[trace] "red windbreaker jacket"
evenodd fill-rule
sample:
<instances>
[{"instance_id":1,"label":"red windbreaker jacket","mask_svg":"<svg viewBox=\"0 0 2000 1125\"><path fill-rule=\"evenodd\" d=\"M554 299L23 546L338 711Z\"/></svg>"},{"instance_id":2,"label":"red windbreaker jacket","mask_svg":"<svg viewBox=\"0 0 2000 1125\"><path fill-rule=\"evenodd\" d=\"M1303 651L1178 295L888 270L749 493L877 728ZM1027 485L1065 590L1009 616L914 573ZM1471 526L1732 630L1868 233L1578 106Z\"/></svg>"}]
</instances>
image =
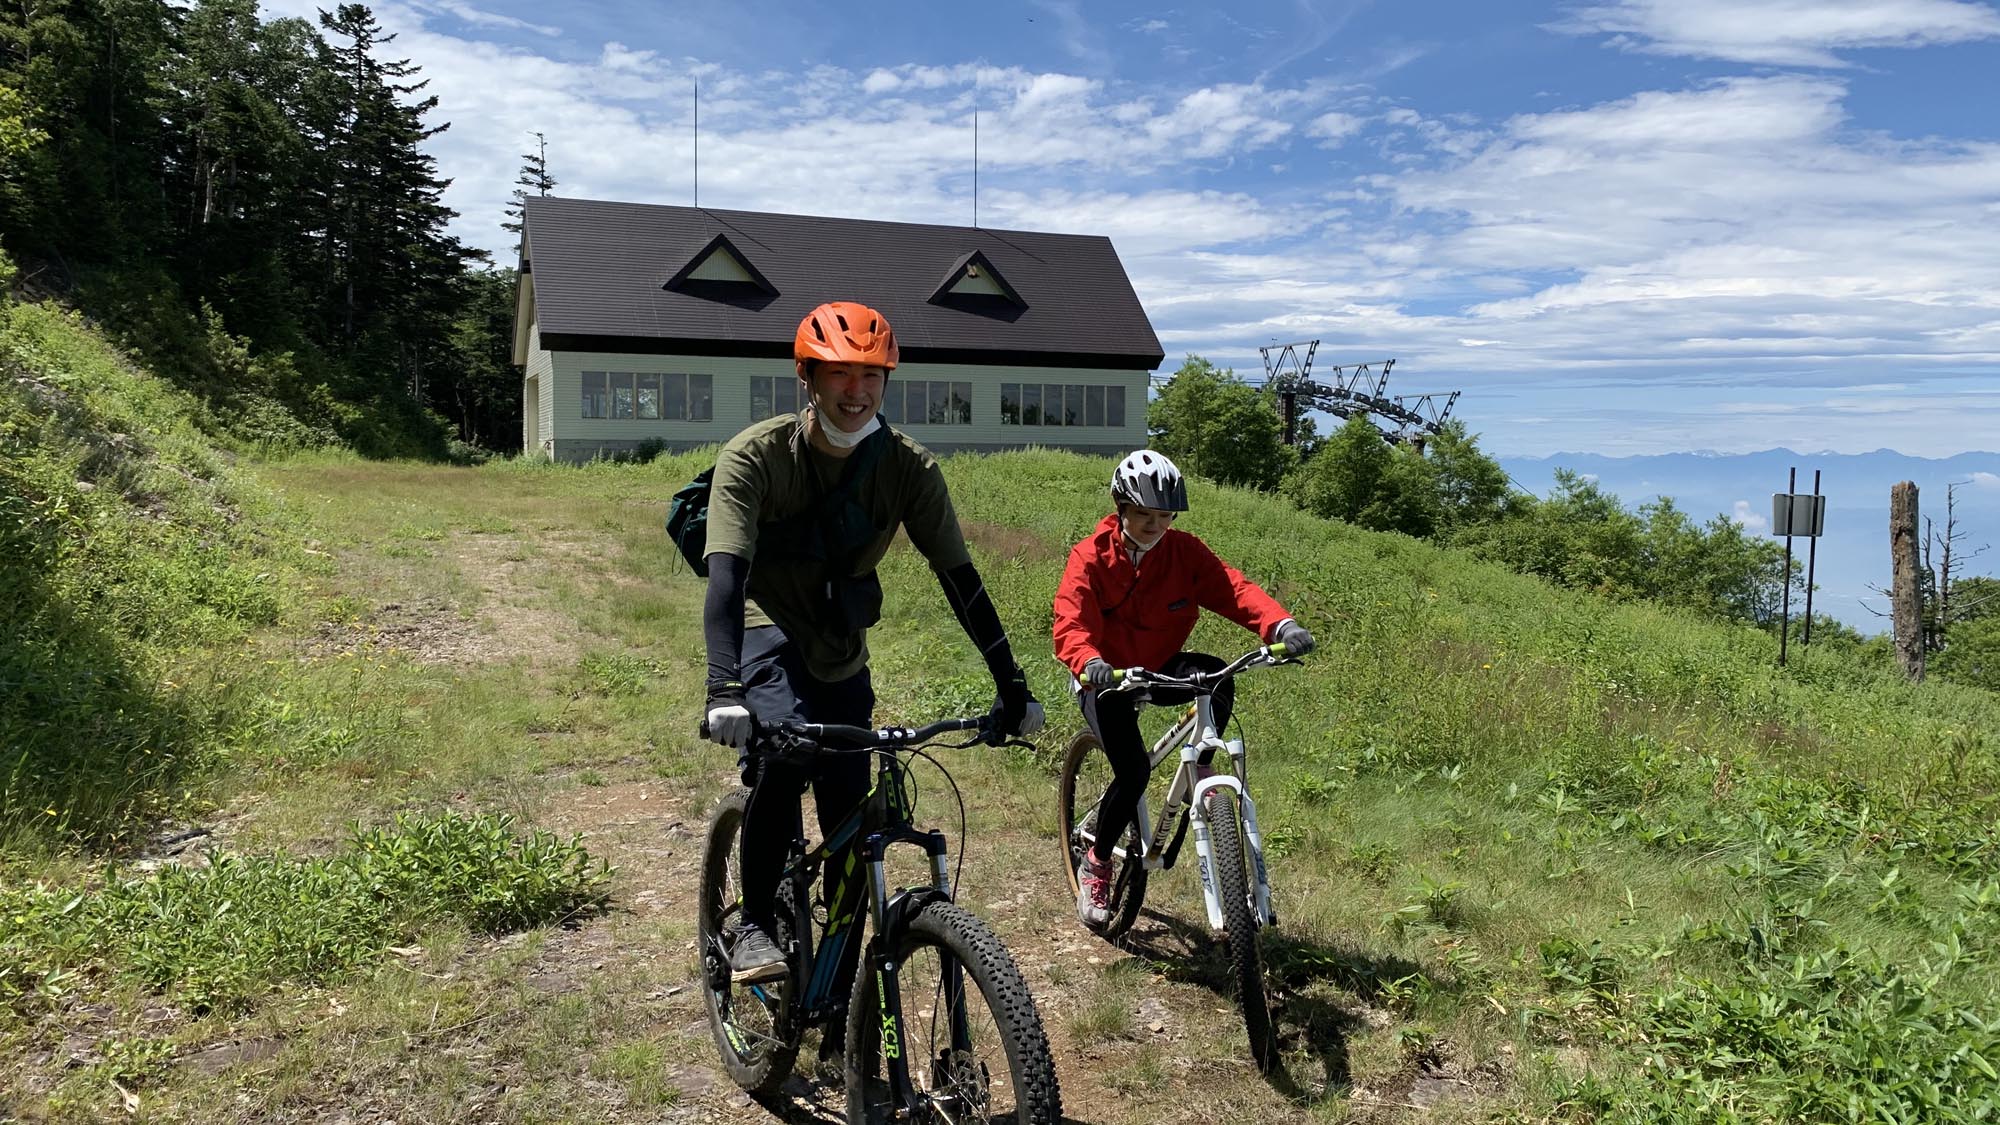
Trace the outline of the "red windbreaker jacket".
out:
<instances>
[{"instance_id":1,"label":"red windbreaker jacket","mask_svg":"<svg viewBox=\"0 0 2000 1125\"><path fill-rule=\"evenodd\" d=\"M1217 556L1197 536L1170 528L1135 568L1121 542L1118 517L1114 512L1072 549L1054 603L1054 642L1057 657L1079 677L1087 661L1099 656L1116 668L1142 667L1156 669L1182 650L1203 608L1224 615L1267 641L1275 627L1289 616L1276 600Z\"/></svg>"}]
</instances>

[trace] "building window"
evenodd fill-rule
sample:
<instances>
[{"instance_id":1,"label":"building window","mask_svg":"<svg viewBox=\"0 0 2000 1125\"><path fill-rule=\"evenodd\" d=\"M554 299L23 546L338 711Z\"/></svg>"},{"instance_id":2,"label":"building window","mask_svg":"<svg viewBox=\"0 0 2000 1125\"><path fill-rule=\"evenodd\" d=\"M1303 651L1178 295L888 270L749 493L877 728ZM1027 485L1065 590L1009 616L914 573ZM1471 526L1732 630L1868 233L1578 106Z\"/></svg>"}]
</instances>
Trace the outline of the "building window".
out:
<instances>
[{"instance_id":1,"label":"building window","mask_svg":"<svg viewBox=\"0 0 2000 1125\"><path fill-rule=\"evenodd\" d=\"M799 413L805 405L800 402L798 378L770 376L753 376L751 380L751 421L757 421L783 414Z\"/></svg>"},{"instance_id":2,"label":"building window","mask_svg":"<svg viewBox=\"0 0 2000 1125\"><path fill-rule=\"evenodd\" d=\"M1125 424L1125 387L1113 385L1040 384L1002 383L1001 388L1001 422L1010 425L1076 426L1123 428Z\"/></svg>"},{"instance_id":3,"label":"building window","mask_svg":"<svg viewBox=\"0 0 2000 1125\"><path fill-rule=\"evenodd\" d=\"M692 374L684 376L669 376L670 379L684 378L687 386L687 406L686 421L711 421L713 417L713 376L708 374Z\"/></svg>"},{"instance_id":4,"label":"building window","mask_svg":"<svg viewBox=\"0 0 2000 1125\"><path fill-rule=\"evenodd\" d=\"M708 374L649 373L585 371L582 375L581 418L711 421L713 408L713 376Z\"/></svg>"},{"instance_id":5,"label":"building window","mask_svg":"<svg viewBox=\"0 0 2000 1125\"><path fill-rule=\"evenodd\" d=\"M917 380L897 380L892 378L885 390L881 413L883 420L892 424L927 425L968 425L972 424L971 383L967 381Z\"/></svg>"}]
</instances>

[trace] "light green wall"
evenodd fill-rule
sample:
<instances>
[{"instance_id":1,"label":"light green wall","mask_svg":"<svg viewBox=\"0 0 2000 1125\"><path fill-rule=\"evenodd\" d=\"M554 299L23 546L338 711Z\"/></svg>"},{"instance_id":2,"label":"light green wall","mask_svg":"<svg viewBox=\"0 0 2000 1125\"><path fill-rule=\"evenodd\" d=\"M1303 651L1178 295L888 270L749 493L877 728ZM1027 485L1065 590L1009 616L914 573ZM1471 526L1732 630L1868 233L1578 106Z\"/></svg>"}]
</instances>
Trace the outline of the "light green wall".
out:
<instances>
[{"instance_id":1,"label":"light green wall","mask_svg":"<svg viewBox=\"0 0 2000 1125\"><path fill-rule=\"evenodd\" d=\"M752 376L791 377L791 365L785 361L743 358L542 351L535 337L527 370L540 371L544 414L541 434L552 457L573 462L629 448L654 437L677 449L723 441L751 423L750 380ZM964 381L972 384L973 423L969 425L899 424L912 438L941 453L962 450L996 451L1032 445L1106 453L1126 451L1146 445L1145 412L1149 372L1136 370L907 363L896 370L894 378ZM714 389L714 421L581 418L583 371L712 374ZM1126 424L1122 427L1057 427L1006 425L1000 422L1000 385L1007 382L1079 383L1126 387Z\"/></svg>"},{"instance_id":2,"label":"light green wall","mask_svg":"<svg viewBox=\"0 0 2000 1125\"><path fill-rule=\"evenodd\" d=\"M529 348L524 374L524 389L532 384L539 394L534 398L524 397L524 409L539 409L539 424L535 427L528 426L524 417L523 451L529 454L551 452L553 448L554 426L554 381L551 354L540 347L538 330L531 324L529 331ZM530 432L538 432L540 439L539 446L530 444Z\"/></svg>"}]
</instances>

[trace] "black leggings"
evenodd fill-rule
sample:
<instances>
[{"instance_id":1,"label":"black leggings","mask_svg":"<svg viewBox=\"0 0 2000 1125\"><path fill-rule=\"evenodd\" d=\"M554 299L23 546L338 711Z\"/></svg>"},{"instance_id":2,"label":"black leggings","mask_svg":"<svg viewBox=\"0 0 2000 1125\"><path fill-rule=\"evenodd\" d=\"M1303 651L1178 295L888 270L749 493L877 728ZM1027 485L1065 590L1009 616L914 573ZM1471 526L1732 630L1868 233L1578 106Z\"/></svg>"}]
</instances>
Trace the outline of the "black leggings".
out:
<instances>
[{"instance_id":1,"label":"black leggings","mask_svg":"<svg viewBox=\"0 0 2000 1125\"><path fill-rule=\"evenodd\" d=\"M775 898L790 843L802 835L801 799L808 783L812 785L822 837L835 828L866 796L870 781L870 754L824 754L810 764L783 763L752 757L745 765L745 780L751 787L741 835L741 876L744 920L772 932ZM760 722L791 721L871 726L874 697L869 670L830 684L810 676L796 649L776 626L746 630L741 667L748 707ZM844 868L837 855L826 866L829 900L836 874Z\"/></svg>"},{"instance_id":2,"label":"black leggings","mask_svg":"<svg viewBox=\"0 0 2000 1125\"><path fill-rule=\"evenodd\" d=\"M1114 771L1114 778L1104 793L1099 808L1094 849L1098 858L1106 861L1132 821L1150 775L1147 750L1139 728L1135 701L1131 695L1114 692L1102 696L1086 687L1078 696L1083 715L1102 745ZM1182 678L1195 672L1216 672L1227 665L1224 660L1202 653L1181 652L1155 671ZM1213 690L1212 705L1217 731L1225 729L1233 708L1233 681L1226 681ZM1151 702L1177 706L1189 702L1193 695L1184 689L1149 688Z\"/></svg>"}]
</instances>

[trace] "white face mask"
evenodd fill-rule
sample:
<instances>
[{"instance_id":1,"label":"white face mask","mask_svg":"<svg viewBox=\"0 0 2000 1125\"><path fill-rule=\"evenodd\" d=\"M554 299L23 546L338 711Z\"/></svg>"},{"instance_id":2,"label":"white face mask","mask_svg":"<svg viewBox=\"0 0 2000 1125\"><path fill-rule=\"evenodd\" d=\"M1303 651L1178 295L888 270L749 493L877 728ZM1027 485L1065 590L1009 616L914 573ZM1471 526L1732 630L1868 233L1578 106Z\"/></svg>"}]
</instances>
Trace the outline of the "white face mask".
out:
<instances>
[{"instance_id":1,"label":"white face mask","mask_svg":"<svg viewBox=\"0 0 2000 1125\"><path fill-rule=\"evenodd\" d=\"M1120 532L1127 542L1135 547L1137 551L1142 553L1157 545L1171 525L1163 522L1156 523L1150 536L1142 536L1136 529L1133 521L1121 512L1119 516Z\"/></svg>"},{"instance_id":2,"label":"white face mask","mask_svg":"<svg viewBox=\"0 0 2000 1125\"><path fill-rule=\"evenodd\" d=\"M829 444L839 449L850 449L858 445L881 426L879 415L871 418L865 425L858 430L850 432L828 424L818 417L818 408L814 407L814 426Z\"/></svg>"}]
</instances>

